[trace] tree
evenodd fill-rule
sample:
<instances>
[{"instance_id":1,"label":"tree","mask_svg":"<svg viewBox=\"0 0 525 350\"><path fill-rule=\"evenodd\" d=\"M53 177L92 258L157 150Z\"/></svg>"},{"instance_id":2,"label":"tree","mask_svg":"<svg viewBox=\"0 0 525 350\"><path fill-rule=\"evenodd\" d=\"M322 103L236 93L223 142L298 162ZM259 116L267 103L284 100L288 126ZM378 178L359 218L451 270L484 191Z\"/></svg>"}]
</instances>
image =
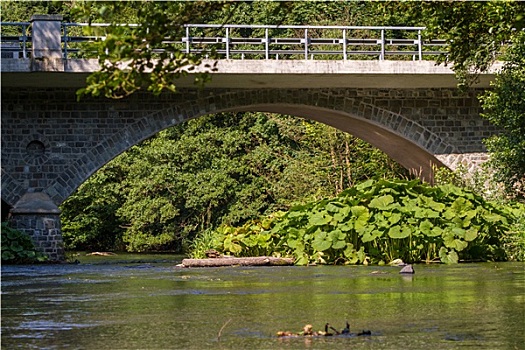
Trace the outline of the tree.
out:
<instances>
[{"instance_id":1,"label":"tree","mask_svg":"<svg viewBox=\"0 0 525 350\"><path fill-rule=\"evenodd\" d=\"M508 193L513 197L517 199L525 200L525 65L525 31L513 38L513 42L505 56L506 63L492 85L492 90L487 91L481 98L484 109L483 116L492 123L502 128L505 132L485 140L486 148L492 153L488 164L494 171L494 176L497 181L504 184Z\"/></svg>"},{"instance_id":2,"label":"tree","mask_svg":"<svg viewBox=\"0 0 525 350\"><path fill-rule=\"evenodd\" d=\"M401 3L397 6L390 1L390 10L406 12L410 17L418 20L427 28L424 33L430 38L444 38L448 45L444 48L446 53L438 59L438 63L451 64L459 79L462 86L467 86L475 81L478 74L489 69L507 47L509 43L525 26L525 3L516 1L424 1L416 3L410 2Z\"/></svg>"},{"instance_id":3,"label":"tree","mask_svg":"<svg viewBox=\"0 0 525 350\"><path fill-rule=\"evenodd\" d=\"M478 75L491 67L497 59L505 62L492 87L480 98L484 111L483 116L504 131L501 135L487 139L485 143L491 157L487 164L494 173L494 180L503 183L511 197L524 199L525 167L525 66L524 62L525 52L524 46L525 10L525 2L511 1L489 1L485 2L469 1L430 1L418 3L416 7L412 2L400 4L413 18L420 18L423 25L427 26L427 33L435 37L445 38L447 42L446 53L440 58L439 63L451 64L459 80L459 87L466 87L476 81Z\"/></svg>"}]
</instances>

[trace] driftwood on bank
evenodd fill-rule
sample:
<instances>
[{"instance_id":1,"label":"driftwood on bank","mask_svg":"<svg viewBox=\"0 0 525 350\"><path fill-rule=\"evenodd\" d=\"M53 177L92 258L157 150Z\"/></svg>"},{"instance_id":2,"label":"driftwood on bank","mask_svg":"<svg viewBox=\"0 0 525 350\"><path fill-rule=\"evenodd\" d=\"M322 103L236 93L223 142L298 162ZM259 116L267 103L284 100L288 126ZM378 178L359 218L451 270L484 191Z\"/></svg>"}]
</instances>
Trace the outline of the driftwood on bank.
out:
<instances>
[{"instance_id":1,"label":"driftwood on bank","mask_svg":"<svg viewBox=\"0 0 525 350\"><path fill-rule=\"evenodd\" d=\"M293 265L293 258L281 258L275 257L262 256L258 257L243 257L239 258L235 257L222 257L218 258L196 259L183 259L181 267L209 267L232 266L278 266Z\"/></svg>"}]
</instances>

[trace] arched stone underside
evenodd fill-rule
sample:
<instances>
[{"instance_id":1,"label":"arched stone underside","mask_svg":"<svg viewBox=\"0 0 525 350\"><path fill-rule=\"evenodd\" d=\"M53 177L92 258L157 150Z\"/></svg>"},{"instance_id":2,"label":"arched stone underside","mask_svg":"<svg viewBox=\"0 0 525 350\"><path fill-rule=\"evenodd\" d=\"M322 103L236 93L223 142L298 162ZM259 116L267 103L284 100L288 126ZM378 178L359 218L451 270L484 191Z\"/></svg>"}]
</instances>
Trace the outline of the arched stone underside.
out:
<instances>
[{"instance_id":1,"label":"arched stone underside","mask_svg":"<svg viewBox=\"0 0 525 350\"><path fill-rule=\"evenodd\" d=\"M405 167L430 180L433 165L455 168L462 161L474 166L484 152L480 139L494 133L494 129L480 118L475 90L464 96L454 89L306 89L256 89L230 90L222 89L184 90L176 94L164 94L159 97L153 97L147 94L138 94L124 100L87 99L80 102L75 101L74 90L61 89L40 91L19 90L2 93L4 100L15 99L2 114L2 170L2 199L13 206L26 192L44 192L59 206L73 191L98 169L119 154L162 130L203 115L231 111L258 111L280 113L317 120L352 134L378 147ZM16 97L24 94L36 97L25 99Z\"/></svg>"}]
</instances>

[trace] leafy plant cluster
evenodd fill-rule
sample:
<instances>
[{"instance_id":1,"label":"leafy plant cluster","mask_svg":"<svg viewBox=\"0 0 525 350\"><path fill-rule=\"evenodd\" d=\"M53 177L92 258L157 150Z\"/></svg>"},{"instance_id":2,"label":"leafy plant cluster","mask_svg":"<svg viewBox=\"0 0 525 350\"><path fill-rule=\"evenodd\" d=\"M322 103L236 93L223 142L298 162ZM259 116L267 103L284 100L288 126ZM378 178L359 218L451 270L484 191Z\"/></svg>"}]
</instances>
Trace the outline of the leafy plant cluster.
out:
<instances>
[{"instance_id":1,"label":"leafy plant cluster","mask_svg":"<svg viewBox=\"0 0 525 350\"><path fill-rule=\"evenodd\" d=\"M292 208L286 213L251 222L239 227L223 226L218 229L210 241L214 248L228 254L243 256L260 254L290 256L294 257L298 265L317 263L330 264L384 263L399 258L406 262L431 261L438 259L445 263L457 263L459 259L478 260L504 260L508 258L502 246L510 226L518 223L518 215L524 208L499 205L486 201L480 196L451 185L444 185L432 187L417 180L407 181L368 180L344 191L334 198L313 202Z\"/></svg>"},{"instance_id":2,"label":"leafy plant cluster","mask_svg":"<svg viewBox=\"0 0 525 350\"><path fill-rule=\"evenodd\" d=\"M41 253L36 251L33 243L30 237L23 233L10 227L7 222L1 222L1 251L2 263L13 264L18 264L39 262L43 262L47 260L47 257Z\"/></svg>"}]
</instances>

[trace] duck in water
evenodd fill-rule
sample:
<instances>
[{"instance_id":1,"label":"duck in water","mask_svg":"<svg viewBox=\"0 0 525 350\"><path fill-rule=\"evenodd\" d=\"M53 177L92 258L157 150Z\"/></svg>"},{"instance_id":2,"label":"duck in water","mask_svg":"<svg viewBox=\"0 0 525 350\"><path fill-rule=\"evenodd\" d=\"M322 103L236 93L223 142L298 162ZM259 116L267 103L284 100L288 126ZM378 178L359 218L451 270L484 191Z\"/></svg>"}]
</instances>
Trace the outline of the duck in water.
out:
<instances>
[{"instance_id":1,"label":"duck in water","mask_svg":"<svg viewBox=\"0 0 525 350\"><path fill-rule=\"evenodd\" d=\"M350 334L350 326L347 320L346 322L346 326L341 332L341 334Z\"/></svg>"}]
</instances>

